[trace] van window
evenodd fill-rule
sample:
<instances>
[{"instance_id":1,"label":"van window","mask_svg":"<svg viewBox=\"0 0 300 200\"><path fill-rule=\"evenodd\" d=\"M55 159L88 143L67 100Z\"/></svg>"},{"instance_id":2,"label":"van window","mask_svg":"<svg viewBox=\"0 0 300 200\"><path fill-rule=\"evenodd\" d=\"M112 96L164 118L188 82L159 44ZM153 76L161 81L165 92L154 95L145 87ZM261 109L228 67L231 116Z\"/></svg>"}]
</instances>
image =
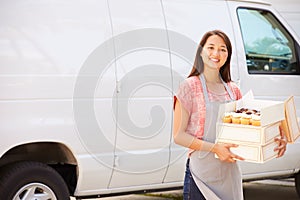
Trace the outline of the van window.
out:
<instances>
[{"instance_id":1,"label":"van window","mask_svg":"<svg viewBox=\"0 0 300 200\"><path fill-rule=\"evenodd\" d=\"M296 48L296 43L290 35L277 19L274 16L271 12L264 10L258 10L246 8L238 8L237 12L243 39L245 50L247 65L249 74L298 74L299 72L298 62Z\"/></svg>"}]
</instances>

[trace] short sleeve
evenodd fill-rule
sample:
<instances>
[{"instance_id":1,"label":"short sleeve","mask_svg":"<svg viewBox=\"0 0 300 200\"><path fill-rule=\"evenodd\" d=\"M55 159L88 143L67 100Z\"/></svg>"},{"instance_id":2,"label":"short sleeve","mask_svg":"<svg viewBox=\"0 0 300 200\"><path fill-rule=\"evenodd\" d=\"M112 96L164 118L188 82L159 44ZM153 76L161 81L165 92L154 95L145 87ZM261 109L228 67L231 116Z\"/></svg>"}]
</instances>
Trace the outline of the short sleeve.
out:
<instances>
[{"instance_id":1,"label":"short sleeve","mask_svg":"<svg viewBox=\"0 0 300 200\"><path fill-rule=\"evenodd\" d=\"M192 91L188 81L186 80L181 83L177 92L176 97L189 114L191 113L192 109Z\"/></svg>"},{"instance_id":2,"label":"short sleeve","mask_svg":"<svg viewBox=\"0 0 300 200\"><path fill-rule=\"evenodd\" d=\"M235 96L236 100L238 100L242 98L242 94L239 88L236 84L237 83L231 82L230 81L230 85Z\"/></svg>"}]
</instances>

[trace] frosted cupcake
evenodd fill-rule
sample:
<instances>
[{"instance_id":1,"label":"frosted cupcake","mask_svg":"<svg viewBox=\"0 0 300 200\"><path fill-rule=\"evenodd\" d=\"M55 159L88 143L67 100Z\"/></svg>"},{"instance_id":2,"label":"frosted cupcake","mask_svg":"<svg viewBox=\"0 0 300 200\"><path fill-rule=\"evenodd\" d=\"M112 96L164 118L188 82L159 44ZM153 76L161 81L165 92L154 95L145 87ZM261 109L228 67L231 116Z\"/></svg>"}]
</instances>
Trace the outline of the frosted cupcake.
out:
<instances>
[{"instance_id":1,"label":"frosted cupcake","mask_svg":"<svg viewBox=\"0 0 300 200\"><path fill-rule=\"evenodd\" d=\"M252 114L251 117L251 124L254 126L261 126L261 118L260 114Z\"/></svg>"},{"instance_id":2,"label":"frosted cupcake","mask_svg":"<svg viewBox=\"0 0 300 200\"><path fill-rule=\"evenodd\" d=\"M241 118L241 124L246 125L250 125L250 123L251 115L250 115L246 113L242 113Z\"/></svg>"},{"instance_id":3,"label":"frosted cupcake","mask_svg":"<svg viewBox=\"0 0 300 200\"><path fill-rule=\"evenodd\" d=\"M228 112L226 112L225 114L224 112L223 121L225 123L231 123L232 121L232 113Z\"/></svg>"},{"instance_id":4,"label":"frosted cupcake","mask_svg":"<svg viewBox=\"0 0 300 200\"><path fill-rule=\"evenodd\" d=\"M235 124L240 124L241 122L241 115L243 114L239 113L233 113L232 116L232 123Z\"/></svg>"}]
</instances>

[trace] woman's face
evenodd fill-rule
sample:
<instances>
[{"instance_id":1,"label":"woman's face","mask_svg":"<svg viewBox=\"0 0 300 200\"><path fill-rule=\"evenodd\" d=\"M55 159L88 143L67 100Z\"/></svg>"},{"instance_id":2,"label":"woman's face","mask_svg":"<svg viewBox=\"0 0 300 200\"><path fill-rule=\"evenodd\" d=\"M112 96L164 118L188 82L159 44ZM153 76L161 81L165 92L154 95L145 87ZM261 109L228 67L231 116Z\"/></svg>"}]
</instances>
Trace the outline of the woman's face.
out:
<instances>
[{"instance_id":1,"label":"woman's face","mask_svg":"<svg viewBox=\"0 0 300 200\"><path fill-rule=\"evenodd\" d=\"M210 68L219 70L224 64L226 61L228 56L228 52L227 47L224 41L220 36L216 35L211 35L207 40L204 46L203 47L201 54L204 63L204 67L208 67Z\"/></svg>"}]
</instances>

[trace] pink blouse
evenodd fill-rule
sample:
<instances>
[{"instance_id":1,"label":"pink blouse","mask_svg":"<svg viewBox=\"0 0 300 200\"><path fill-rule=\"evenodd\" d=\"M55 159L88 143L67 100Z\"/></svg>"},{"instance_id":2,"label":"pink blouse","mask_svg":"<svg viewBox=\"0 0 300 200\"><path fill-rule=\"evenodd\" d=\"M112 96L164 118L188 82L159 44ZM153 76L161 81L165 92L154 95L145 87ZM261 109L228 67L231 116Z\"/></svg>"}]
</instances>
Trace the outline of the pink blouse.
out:
<instances>
[{"instance_id":1,"label":"pink blouse","mask_svg":"<svg viewBox=\"0 0 300 200\"><path fill-rule=\"evenodd\" d=\"M203 88L202 88L200 80L198 76L193 76L184 80L180 85L179 89L175 98L175 104L177 98L189 114L189 119L187 127L186 132L202 140L204 133L204 128L206 112L205 103L203 92ZM223 94L215 94L208 90L208 96L210 101L218 102L222 102L231 100L229 95L227 92ZM227 83L229 87L232 91L235 99L237 100L241 98L242 94L237 86L234 82Z\"/></svg>"}]
</instances>

